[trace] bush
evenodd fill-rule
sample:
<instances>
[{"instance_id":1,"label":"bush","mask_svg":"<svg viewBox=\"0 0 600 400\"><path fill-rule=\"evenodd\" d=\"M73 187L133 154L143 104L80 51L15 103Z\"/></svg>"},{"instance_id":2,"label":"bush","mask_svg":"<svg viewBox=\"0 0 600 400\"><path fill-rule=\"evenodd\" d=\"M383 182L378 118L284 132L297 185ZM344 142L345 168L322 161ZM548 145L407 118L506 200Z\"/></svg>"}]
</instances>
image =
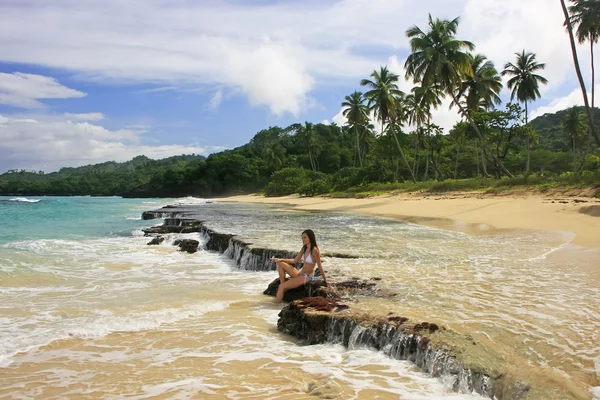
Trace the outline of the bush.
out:
<instances>
[{"instance_id":1,"label":"bush","mask_svg":"<svg viewBox=\"0 0 600 400\"><path fill-rule=\"evenodd\" d=\"M305 185L307 178L308 170L302 168L288 167L273 173L269 182L265 188L265 196L283 196L297 193L301 187Z\"/></svg>"},{"instance_id":2,"label":"bush","mask_svg":"<svg viewBox=\"0 0 600 400\"><path fill-rule=\"evenodd\" d=\"M353 167L348 167L340 170L332 176L332 181L334 189L340 191L345 190L349 188L354 187L361 185L364 181L365 170L363 168Z\"/></svg>"},{"instance_id":3,"label":"bush","mask_svg":"<svg viewBox=\"0 0 600 400\"><path fill-rule=\"evenodd\" d=\"M331 191L331 185L324 180L320 179L311 182L306 184L300 188L299 194L312 197L313 196L327 193Z\"/></svg>"}]
</instances>

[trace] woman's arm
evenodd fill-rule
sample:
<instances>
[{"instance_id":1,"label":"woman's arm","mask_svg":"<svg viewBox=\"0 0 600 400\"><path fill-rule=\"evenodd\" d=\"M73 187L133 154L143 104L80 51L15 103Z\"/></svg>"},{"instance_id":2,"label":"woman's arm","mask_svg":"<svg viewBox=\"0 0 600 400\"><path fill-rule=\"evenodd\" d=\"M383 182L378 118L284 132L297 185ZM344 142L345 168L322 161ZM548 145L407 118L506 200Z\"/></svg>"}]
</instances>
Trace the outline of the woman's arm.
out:
<instances>
[{"instance_id":1,"label":"woman's arm","mask_svg":"<svg viewBox=\"0 0 600 400\"><path fill-rule=\"evenodd\" d=\"M324 269L322 266L322 262L320 256L320 252L318 248L314 248L312 257L315 262L317 265L321 273L322 278L326 286L328 286L329 285L326 277Z\"/></svg>"},{"instance_id":2,"label":"woman's arm","mask_svg":"<svg viewBox=\"0 0 600 400\"><path fill-rule=\"evenodd\" d=\"M277 263L280 262L284 262L290 264L295 264L299 262L301 258L302 254L302 251L300 251L294 259L290 259L274 258L276 257L271 258L271 260Z\"/></svg>"}]
</instances>

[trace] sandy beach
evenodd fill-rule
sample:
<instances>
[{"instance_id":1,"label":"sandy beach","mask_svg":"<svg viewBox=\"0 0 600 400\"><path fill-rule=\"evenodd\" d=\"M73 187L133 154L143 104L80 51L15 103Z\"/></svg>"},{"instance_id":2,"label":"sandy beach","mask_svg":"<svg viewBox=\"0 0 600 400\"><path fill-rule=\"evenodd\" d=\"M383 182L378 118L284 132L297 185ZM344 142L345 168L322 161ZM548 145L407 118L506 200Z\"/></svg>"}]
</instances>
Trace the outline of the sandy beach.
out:
<instances>
[{"instance_id":1,"label":"sandy beach","mask_svg":"<svg viewBox=\"0 0 600 400\"><path fill-rule=\"evenodd\" d=\"M556 194L546 195L534 194L493 195L477 193L448 193L440 194L403 193L381 195L364 198L339 198L287 196L283 197L266 197L259 195L244 195L221 198L216 201L276 204L286 205L291 209L310 211L338 211L395 218L411 222L445 229L484 233L500 229L520 229L541 230L555 233L573 245L590 248L600 248L600 199L589 197L579 197Z\"/></svg>"}]
</instances>

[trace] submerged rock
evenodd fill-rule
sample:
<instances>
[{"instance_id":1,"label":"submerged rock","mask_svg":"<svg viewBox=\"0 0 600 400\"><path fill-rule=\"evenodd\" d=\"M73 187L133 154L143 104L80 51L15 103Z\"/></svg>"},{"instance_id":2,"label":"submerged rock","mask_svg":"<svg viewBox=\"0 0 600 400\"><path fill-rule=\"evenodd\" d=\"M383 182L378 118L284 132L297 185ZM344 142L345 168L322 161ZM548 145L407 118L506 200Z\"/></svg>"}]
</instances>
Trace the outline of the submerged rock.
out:
<instances>
[{"instance_id":1,"label":"submerged rock","mask_svg":"<svg viewBox=\"0 0 600 400\"><path fill-rule=\"evenodd\" d=\"M199 244L199 241L191 239L179 239L174 242L174 245L179 246L180 250L183 251L187 252L191 254L197 252Z\"/></svg>"},{"instance_id":2,"label":"submerged rock","mask_svg":"<svg viewBox=\"0 0 600 400\"><path fill-rule=\"evenodd\" d=\"M158 245L162 243L165 239L164 237L160 236L155 236L151 241L146 244L149 245Z\"/></svg>"}]
</instances>

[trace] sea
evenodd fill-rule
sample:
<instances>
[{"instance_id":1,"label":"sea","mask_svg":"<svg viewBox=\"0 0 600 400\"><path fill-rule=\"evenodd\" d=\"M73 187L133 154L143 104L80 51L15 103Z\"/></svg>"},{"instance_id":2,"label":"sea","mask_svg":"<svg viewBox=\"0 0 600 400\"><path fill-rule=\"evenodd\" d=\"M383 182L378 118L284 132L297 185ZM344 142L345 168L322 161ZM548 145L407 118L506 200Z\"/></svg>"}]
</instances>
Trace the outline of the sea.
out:
<instances>
[{"instance_id":1,"label":"sea","mask_svg":"<svg viewBox=\"0 0 600 400\"><path fill-rule=\"evenodd\" d=\"M408 361L394 360L373 349L335 344L309 345L276 330L281 306L262 293L277 275L276 271L250 271L240 268L224 254L201 249L207 238L198 233L166 235L163 244L150 247L142 229L163 223L159 220L141 220L141 213L171 204L194 204L206 225L217 232L233 234L254 246L297 251L302 246L301 231L314 229L321 252L351 254L357 258L324 258L324 267L334 279L379 278L377 287L396 296L372 307L393 308L410 317L436 323L471 338L514 369L543 385L564 387L576 398L600 399L600 251L572 246L572 233L497 229L483 225L462 225L450 230L398 220L335 212L302 212L280 205L233 203L196 198L162 199L125 199L118 197L7 197L0 197L0 399L462 399L481 399L476 393L453 393L447 378L433 378ZM197 239L201 244L198 253L182 253L172 243L179 238Z\"/></svg>"}]
</instances>

